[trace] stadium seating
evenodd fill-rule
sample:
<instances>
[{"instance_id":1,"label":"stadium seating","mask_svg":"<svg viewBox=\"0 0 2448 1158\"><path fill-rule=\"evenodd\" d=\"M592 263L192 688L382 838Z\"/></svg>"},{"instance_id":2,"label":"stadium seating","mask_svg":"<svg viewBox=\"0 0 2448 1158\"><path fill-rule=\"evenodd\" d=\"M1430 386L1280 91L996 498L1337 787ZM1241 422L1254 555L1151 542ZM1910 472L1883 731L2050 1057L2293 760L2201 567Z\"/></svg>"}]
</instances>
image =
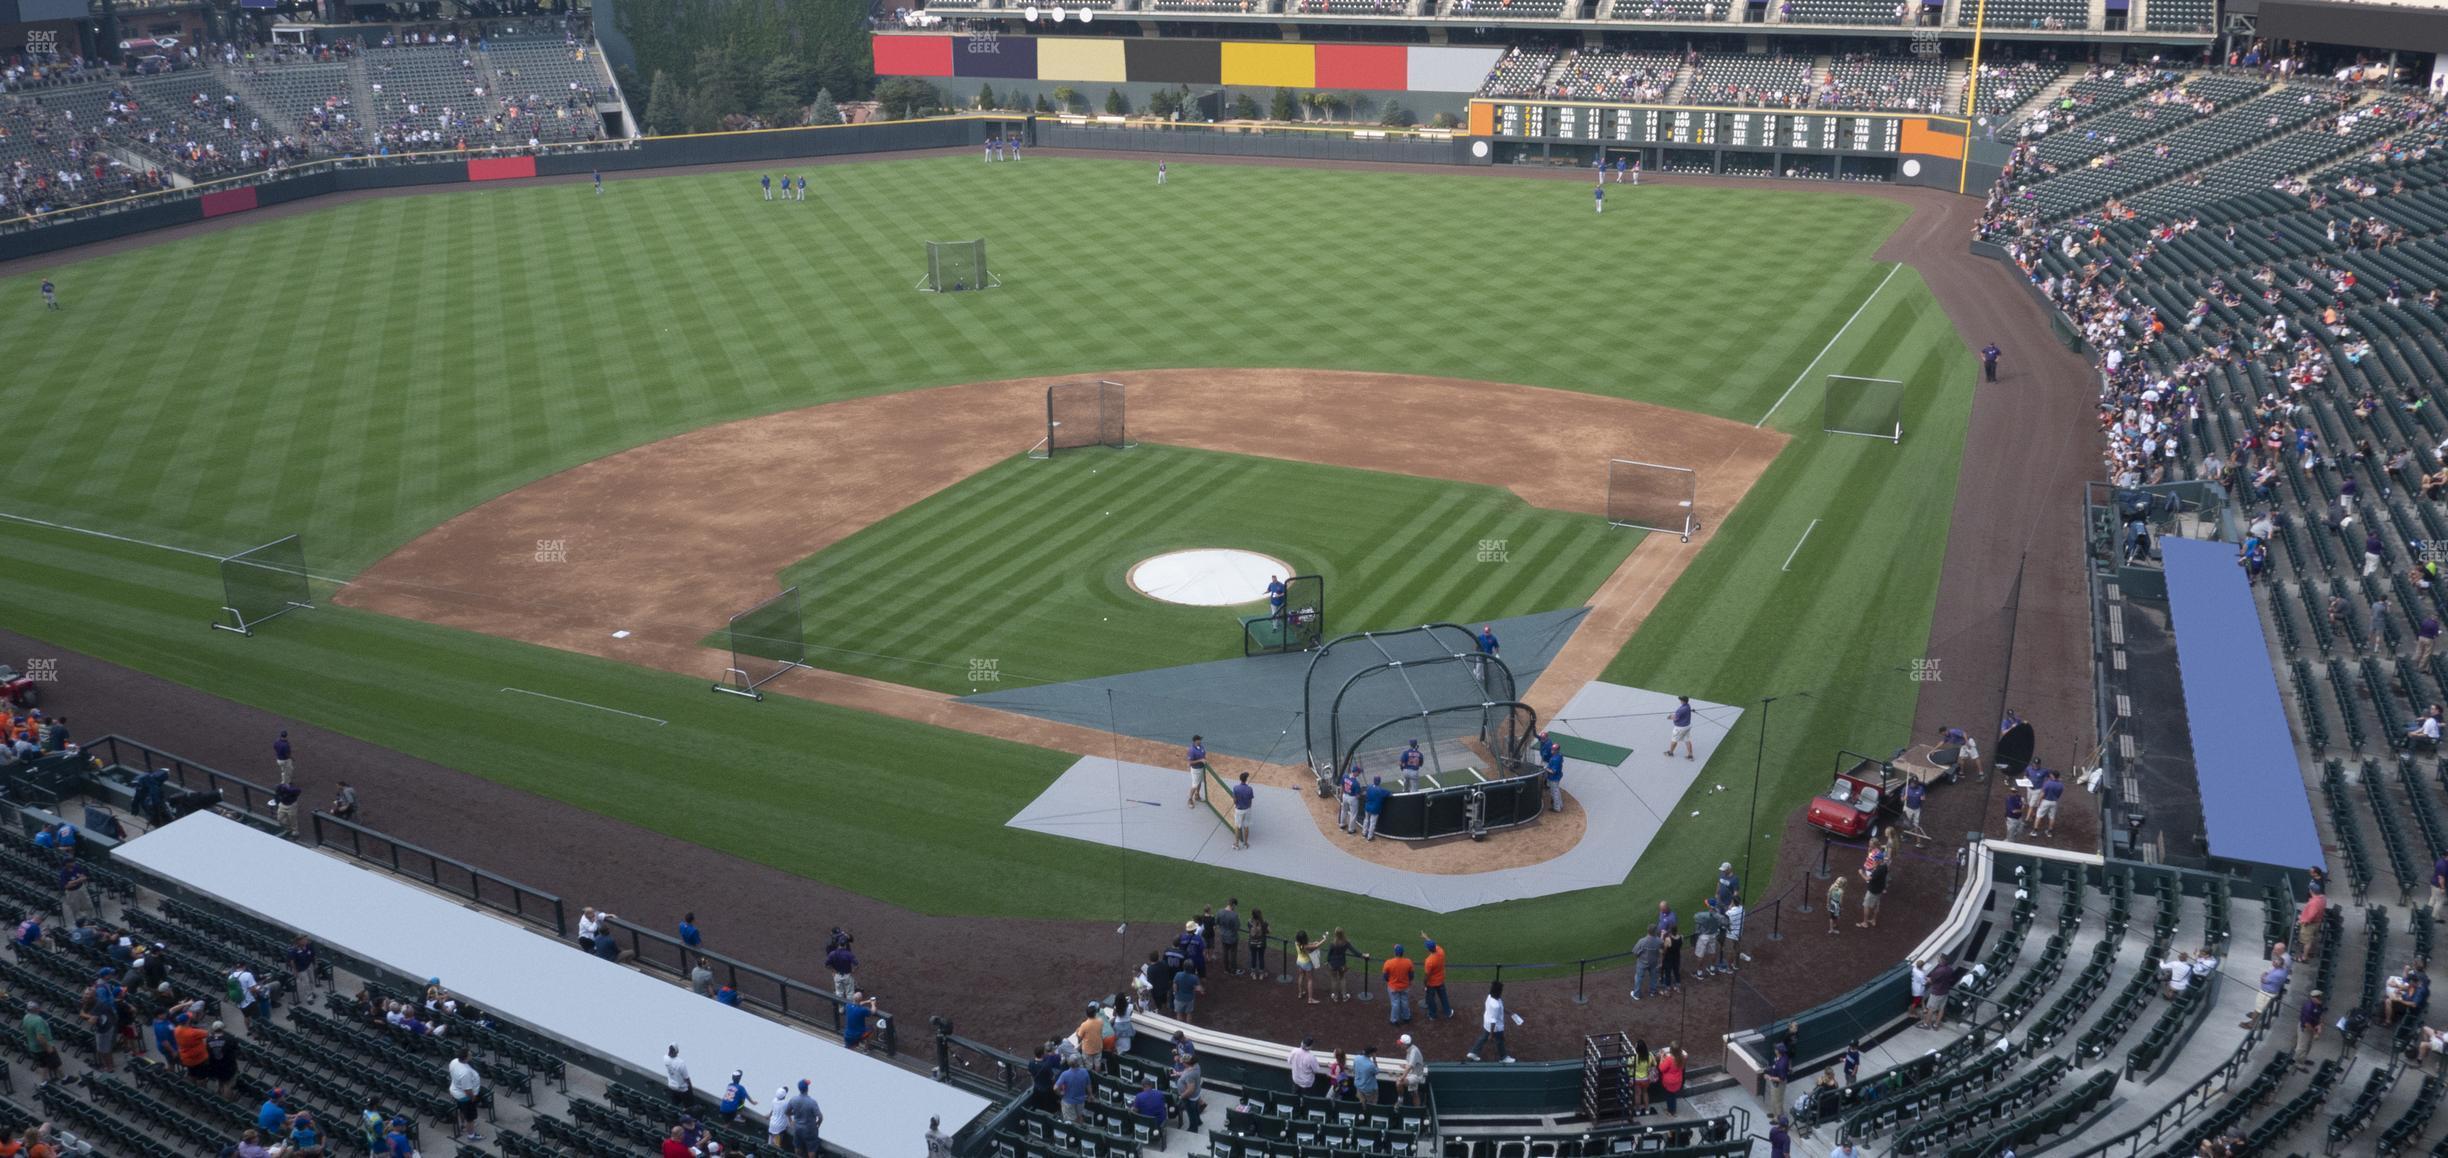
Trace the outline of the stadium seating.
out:
<instances>
[{"instance_id":1,"label":"stadium seating","mask_svg":"<svg viewBox=\"0 0 2448 1158\"><path fill-rule=\"evenodd\" d=\"M1988 0L1986 7L1986 26L1993 29L2020 28L2041 30L2080 29L2088 26L2087 5L2081 0ZM1958 24L1965 27L1973 25L1983 6L1977 5L1959 5Z\"/></svg>"},{"instance_id":2,"label":"stadium seating","mask_svg":"<svg viewBox=\"0 0 2448 1158\"><path fill-rule=\"evenodd\" d=\"M1672 53L1591 52L1570 54L1562 61L1547 92L1564 99L1655 102L1663 99L1674 80L1680 63Z\"/></svg>"},{"instance_id":3,"label":"stadium seating","mask_svg":"<svg viewBox=\"0 0 2448 1158\"><path fill-rule=\"evenodd\" d=\"M1793 23L1847 25L1897 26L1915 23L1923 10L1920 0L1906 0L1902 4L1889 0L1791 0L1784 19Z\"/></svg>"},{"instance_id":4,"label":"stadium seating","mask_svg":"<svg viewBox=\"0 0 2448 1158\"><path fill-rule=\"evenodd\" d=\"M1604 19L1624 21L1716 21L1726 19L1734 9L1733 0L1605 0Z\"/></svg>"},{"instance_id":5,"label":"stadium seating","mask_svg":"<svg viewBox=\"0 0 2448 1158\"><path fill-rule=\"evenodd\" d=\"M1860 56L1839 59L1829 67L1829 87L1822 106L1849 109L1894 109L1941 112L1947 83L1947 67L1943 62L1911 57L1882 57Z\"/></svg>"},{"instance_id":6,"label":"stadium seating","mask_svg":"<svg viewBox=\"0 0 2448 1158\"><path fill-rule=\"evenodd\" d=\"M2217 6L2214 0L2143 0L2143 27L2149 31L2196 33L2215 31Z\"/></svg>"},{"instance_id":7,"label":"stadium seating","mask_svg":"<svg viewBox=\"0 0 2448 1158\"><path fill-rule=\"evenodd\" d=\"M1707 105L1763 105L1775 107L1806 107L1813 97L1816 87L1809 58L1745 54L1737 56L1703 56L1685 96L1689 103Z\"/></svg>"},{"instance_id":8,"label":"stadium seating","mask_svg":"<svg viewBox=\"0 0 2448 1158\"><path fill-rule=\"evenodd\" d=\"M498 78L499 88L495 105L511 135L528 134L546 141L586 140L601 136L601 121L594 112L595 104L608 93L605 74L594 48L558 37L515 36L489 39L482 44L482 56ZM519 111L515 119L508 114L513 107Z\"/></svg>"},{"instance_id":9,"label":"stadium seating","mask_svg":"<svg viewBox=\"0 0 2448 1158\"><path fill-rule=\"evenodd\" d=\"M1994 117L2006 116L2030 100L2065 74L2066 66L2060 63L2027 61L2005 66L1983 65L1977 97L1978 105L1970 115Z\"/></svg>"},{"instance_id":10,"label":"stadium seating","mask_svg":"<svg viewBox=\"0 0 2448 1158\"><path fill-rule=\"evenodd\" d=\"M1467 18L1476 16L1494 19L1528 19L1557 18L1567 15L1569 9L1577 9L1581 0L1512 0L1443 0L1442 14L1448 17Z\"/></svg>"},{"instance_id":11,"label":"stadium seating","mask_svg":"<svg viewBox=\"0 0 2448 1158\"><path fill-rule=\"evenodd\" d=\"M1550 50L1515 48L1499 61L1481 87L1479 95L1493 97L1532 97L1541 95L1546 91L1547 77L1557 62L1560 53Z\"/></svg>"},{"instance_id":12,"label":"stadium seating","mask_svg":"<svg viewBox=\"0 0 2448 1158\"><path fill-rule=\"evenodd\" d=\"M307 61L294 63L260 63L232 73L232 85L271 122L310 141L314 150L324 153L350 153L364 148L363 126L358 123L352 66L348 63Z\"/></svg>"}]
</instances>

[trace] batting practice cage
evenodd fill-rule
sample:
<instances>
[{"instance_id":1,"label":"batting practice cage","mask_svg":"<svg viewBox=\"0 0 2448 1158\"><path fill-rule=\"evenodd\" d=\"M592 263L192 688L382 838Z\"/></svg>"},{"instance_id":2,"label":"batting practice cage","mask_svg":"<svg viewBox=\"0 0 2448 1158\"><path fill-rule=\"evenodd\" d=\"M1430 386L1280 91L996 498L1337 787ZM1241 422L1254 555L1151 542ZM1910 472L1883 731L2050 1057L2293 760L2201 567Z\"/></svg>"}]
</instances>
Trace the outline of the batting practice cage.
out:
<instances>
[{"instance_id":1,"label":"batting practice cage","mask_svg":"<svg viewBox=\"0 0 2448 1158\"><path fill-rule=\"evenodd\" d=\"M916 288L929 292L956 292L998 287L1002 283L988 270L985 241L980 239L960 242L925 242L926 258L925 276Z\"/></svg>"},{"instance_id":2,"label":"batting practice cage","mask_svg":"<svg viewBox=\"0 0 2448 1158\"><path fill-rule=\"evenodd\" d=\"M1303 651L1318 647L1324 641L1325 613L1322 576L1296 575L1285 580L1286 596L1283 612L1244 617L1241 621L1245 656Z\"/></svg>"},{"instance_id":3,"label":"batting practice cage","mask_svg":"<svg viewBox=\"0 0 2448 1158\"><path fill-rule=\"evenodd\" d=\"M1538 768L1530 753L1537 733L1536 712L1518 701L1515 676L1500 658L1478 654L1474 634L1466 627L1444 623L1394 631L1348 634L1323 645L1312 658L1304 683L1304 724L1309 761L1322 795L1333 794L1339 770L1359 765L1364 785L1375 776L1393 793L1380 820L1378 834L1403 840L1483 832L1537 817L1540 805ZM1421 769L1415 780L1404 780L1403 756L1416 743Z\"/></svg>"},{"instance_id":4,"label":"batting practice cage","mask_svg":"<svg viewBox=\"0 0 2448 1158\"><path fill-rule=\"evenodd\" d=\"M301 537L294 534L220 560L220 569L226 595L221 617L211 624L216 628L250 636L255 626L290 611L313 608Z\"/></svg>"},{"instance_id":5,"label":"batting practice cage","mask_svg":"<svg viewBox=\"0 0 2448 1158\"><path fill-rule=\"evenodd\" d=\"M804 621L801 589L795 585L761 603L730 618L727 632L732 659L722 682L712 687L716 691L762 700L761 685L796 668L805 667Z\"/></svg>"},{"instance_id":6,"label":"batting practice cage","mask_svg":"<svg viewBox=\"0 0 2448 1158\"><path fill-rule=\"evenodd\" d=\"M1686 543L1698 528L1696 505L1696 472L1689 468L1613 458L1608 464L1606 518L1613 525L1677 534Z\"/></svg>"},{"instance_id":7,"label":"batting practice cage","mask_svg":"<svg viewBox=\"0 0 2448 1158\"><path fill-rule=\"evenodd\" d=\"M1057 451L1101 446L1124 450L1132 446L1126 419L1126 391L1123 383L1107 380L1058 383L1047 388L1045 436L1028 452L1031 459L1049 458Z\"/></svg>"},{"instance_id":8,"label":"batting practice cage","mask_svg":"<svg viewBox=\"0 0 2448 1158\"><path fill-rule=\"evenodd\" d=\"M1822 432L1886 439L1900 444L1904 382L1892 379L1831 375L1825 384Z\"/></svg>"}]
</instances>

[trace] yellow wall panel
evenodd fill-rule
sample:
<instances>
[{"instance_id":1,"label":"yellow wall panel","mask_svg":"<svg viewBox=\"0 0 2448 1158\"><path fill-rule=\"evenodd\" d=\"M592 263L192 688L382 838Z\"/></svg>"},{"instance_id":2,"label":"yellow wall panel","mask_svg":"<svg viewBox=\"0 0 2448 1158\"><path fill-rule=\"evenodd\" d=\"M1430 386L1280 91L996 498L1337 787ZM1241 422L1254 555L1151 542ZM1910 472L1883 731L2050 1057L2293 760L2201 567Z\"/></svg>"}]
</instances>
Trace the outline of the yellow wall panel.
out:
<instances>
[{"instance_id":1,"label":"yellow wall panel","mask_svg":"<svg viewBox=\"0 0 2448 1158\"><path fill-rule=\"evenodd\" d=\"M1313 45L1257 42L1227 42L1221 44L1221 82L1226 85L1261 87L1316 87L1316 63Z\"/></svg>"}]
</instances>

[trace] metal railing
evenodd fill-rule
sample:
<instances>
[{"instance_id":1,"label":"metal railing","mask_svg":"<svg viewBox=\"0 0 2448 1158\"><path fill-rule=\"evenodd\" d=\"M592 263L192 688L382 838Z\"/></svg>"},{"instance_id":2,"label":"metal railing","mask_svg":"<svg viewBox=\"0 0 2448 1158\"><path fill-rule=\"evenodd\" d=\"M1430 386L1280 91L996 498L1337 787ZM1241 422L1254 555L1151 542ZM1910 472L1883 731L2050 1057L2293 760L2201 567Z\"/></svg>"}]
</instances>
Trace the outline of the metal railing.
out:
<instances>
[{"instance_id":1,"label":"metal railing","mask_svg":"<svg viewBox=\"0 0 2448 1158\"><path fill-rule=\"evenodd\" d=\"M701 959L713 970L716 985L728 985L739 997L741 1005L756 1008L797 1024L825 1028L838 1035L842 1032L845 1001L828 988L819 988L701 947L691 948L675 937L609 915L602 919L603 926L613 930L626 956L639 967L689 985L693 961ZM884 1056L898 1058L896 1017L880 1009L875 1012L867 1045Z\"/></svg>"},{"instance_id":2,"label":"metal railing","mask_svg":"<svg viewBox=\"0 0 2448 1158\"><path fill-rule=\"evenodd\" d=\"M304 833L311 847L344 851L356 860L426 884L561 937L568 933L562 898L327 813L313 812Z\"/></svg>"},{"instance_id":3,"label":"metal railing","mask_svg":"<svg viewBox=\"0 0 2448 1158\"><path fill-rule=\"evenodd\" d=\"M2250 1063L2256 1046L2266 1034L2281 1005L2273 1005L2270 1016L2264 1016L2237 1046L2228 1059L2178 1095L2147 1120L2118 1135L2073 1154L2069 1158L2105 1158L2115 1152L2127 1158L2136 1158L2147 1148L2156 1146L2170 1130L2175 1129L2199 1110L2205 1109L2228 1096L2237 1075Z\"/></svg>"},{"instance_id":4,"label":"metal railing","mask_svg":"<svg viewBox=\"0 0 2448 1158\"><path fill-rule=\"evenodd\" d=\"M274 818L271 789L255 782L197 764L120 735L112 734L98 738L80 749L84 754L94 757L104 769L115 766L137 773L154 769L168 769L171 781L183 789L220 791L223 804L247 815L269 822Z\"/></svg>"}]
</instances>

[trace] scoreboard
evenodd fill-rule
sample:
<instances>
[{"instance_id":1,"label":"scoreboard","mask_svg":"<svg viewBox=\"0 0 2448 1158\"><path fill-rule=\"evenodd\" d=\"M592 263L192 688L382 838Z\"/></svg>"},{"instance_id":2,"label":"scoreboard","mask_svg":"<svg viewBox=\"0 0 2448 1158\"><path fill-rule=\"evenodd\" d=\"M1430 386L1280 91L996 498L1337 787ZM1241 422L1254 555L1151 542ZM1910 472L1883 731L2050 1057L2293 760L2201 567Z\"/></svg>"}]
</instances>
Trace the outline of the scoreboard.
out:
<instances>
[{"instance_id":1,"label":"scoreboard","mask_svg":"<svg viewBox=\"0 0 2448 1158\"><path fill-rule=\"evenodd\" d=\"M1650 105L1619 105L1537 100L1484 100L1474 102L1474 123L1486 126L1486 136L1499 140L1609 146L1687 146L1699 148L1893 155L1921 150L1907 148L1906 125L1925 130L1932 121L1954 121L1917 114L1831 110L1782 110Z\"/></svg>"}]
</instances>

